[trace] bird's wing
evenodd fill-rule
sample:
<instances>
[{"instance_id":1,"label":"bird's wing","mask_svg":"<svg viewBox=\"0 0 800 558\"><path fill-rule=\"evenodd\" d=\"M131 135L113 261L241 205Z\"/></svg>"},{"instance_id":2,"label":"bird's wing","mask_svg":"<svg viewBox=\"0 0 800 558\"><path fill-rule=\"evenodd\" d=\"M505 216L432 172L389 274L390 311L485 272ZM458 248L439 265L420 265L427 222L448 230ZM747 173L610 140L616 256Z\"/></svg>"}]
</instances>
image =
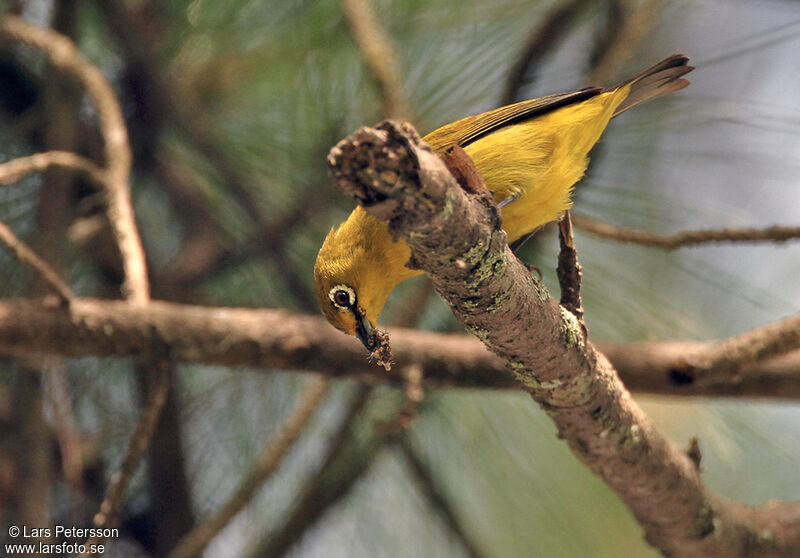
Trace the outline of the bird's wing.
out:
<instances>
[{"instance_id":1,"label":"bird's wing","mask_svg":"<svg viewBox=\"0 0 800 558\"><path fill-rule=\"evenodd\" d=\"M455 145L465 146L505 126L516 123L545 114L559 108L588 99L601 93L604 89L597 87L590 87L573 92L556 94L528 100L498 108L488 112L465 118L444 126L427 135L424 139L437 151L443 151Z\"/></svg>"}]
</instances>

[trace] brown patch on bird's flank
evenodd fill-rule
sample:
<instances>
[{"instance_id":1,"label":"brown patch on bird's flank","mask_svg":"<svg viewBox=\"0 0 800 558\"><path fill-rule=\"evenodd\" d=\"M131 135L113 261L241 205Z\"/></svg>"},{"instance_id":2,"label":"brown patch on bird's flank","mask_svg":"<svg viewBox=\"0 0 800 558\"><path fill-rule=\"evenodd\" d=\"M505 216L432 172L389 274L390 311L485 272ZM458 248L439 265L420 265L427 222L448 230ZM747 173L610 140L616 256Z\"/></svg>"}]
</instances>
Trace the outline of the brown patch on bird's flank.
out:
<instances>
[{"instance_id":1,"label":"brown patch on bird's flank","mask_svg":"<svg viewBox=\"0 0 800 558\"><path fill-rule=\"evenodd\" d=\"M391 370L392 360L392 354L389 339L389 334L384 331L375 329L373 336L378 342L378 346L370 355L370 359L375 359L376 363L384 368L387 372Z\"/></svg>"},{"instance_id":2,"label":"brown patch on bird's flank","mask_svg":"<svg viewBox=\"0 0 800 558\"><path fill-rule=\"evenodd\" d=\"M493 228L497 229L501 227L500 213L496 205L492 194L487 187L483 177L475 166L473 161L461 146L456 145L440 155L448 170L459 185L465 192L474 197L484 206L489 208Z\"/></svg>"},{"instance_id":3,"label":"brown patch on bird's flank","mask_svg":"<svg viewBox=\"0 0 800 558\"><path fill-rule=\"evenodd\" d=\"M442 159L457 182L465 191L471 194L476 195L487 193L488 195L488 190L481 175L470 158L460 146L456 145L440 155Z\"/></svg>"}]
</instances>

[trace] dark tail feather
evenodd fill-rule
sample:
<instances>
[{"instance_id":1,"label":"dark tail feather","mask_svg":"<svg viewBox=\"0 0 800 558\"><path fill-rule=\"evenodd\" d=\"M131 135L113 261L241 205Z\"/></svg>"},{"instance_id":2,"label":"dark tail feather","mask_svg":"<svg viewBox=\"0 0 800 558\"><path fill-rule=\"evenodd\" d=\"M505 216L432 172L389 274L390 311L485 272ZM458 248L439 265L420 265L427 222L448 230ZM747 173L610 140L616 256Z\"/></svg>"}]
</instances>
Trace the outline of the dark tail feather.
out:
<instances>
[{"instance_id":1,"label":"dark tail feather","mask_svg":"<svg viewBox=\"0 0 800 558\"><path fill-rule=\"evenodd\" d=\"M681 89L689 85L689 81L680 77L692 71L694 67L688 65L689 58L680 54L671 56L618 85L617 88L630 85L630 92L628 96L619 106L612 116L616 116L641 103Z\"/></svg>"}]
</instances>

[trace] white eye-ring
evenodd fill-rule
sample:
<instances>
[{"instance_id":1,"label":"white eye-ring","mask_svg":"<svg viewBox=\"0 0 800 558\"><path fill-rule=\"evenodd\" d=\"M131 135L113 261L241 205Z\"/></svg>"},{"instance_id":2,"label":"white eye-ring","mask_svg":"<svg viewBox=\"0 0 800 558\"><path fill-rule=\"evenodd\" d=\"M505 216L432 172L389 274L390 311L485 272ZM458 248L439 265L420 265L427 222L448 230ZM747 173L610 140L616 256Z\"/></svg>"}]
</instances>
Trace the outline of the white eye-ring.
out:
<instances>
[{"instance_id":1,"label":"white eye-ring","mask_svg":"<svg viewBox=\"0 0 800 558\"><path fill-rule=\"evenodd\" d=\"M355 291L351 287L341 284L333 287L329 292L329 297L333 304L338 308L347 309L351 308L355 305L356 297Z\"/></svg>"}]
</instances>

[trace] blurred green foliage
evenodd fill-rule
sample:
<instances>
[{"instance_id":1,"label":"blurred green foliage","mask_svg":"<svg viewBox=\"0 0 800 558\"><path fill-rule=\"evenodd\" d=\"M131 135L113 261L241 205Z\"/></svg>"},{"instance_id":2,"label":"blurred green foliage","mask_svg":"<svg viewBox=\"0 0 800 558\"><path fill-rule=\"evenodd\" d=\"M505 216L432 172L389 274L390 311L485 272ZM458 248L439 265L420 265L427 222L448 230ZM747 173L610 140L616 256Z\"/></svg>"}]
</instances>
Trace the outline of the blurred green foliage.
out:
<instances>
[{"instance_id":1,"label":"blurred green foliage","mask_svg":"<svg viewBox=\"0 0 800 558\"><path fill-rule=\"evenodd\" d=\"M76 3L76 40L84 54L104 70L119 92L131 124L136 159L133 180L136 212L154 275L171 265L196 231L209 229L226 249L240 256L223 262L177 298L206 304L259 306L315 311L309 296L315 253L329 228L344 219L353 206L326 178L327 149L352 129L381 120L379 92L364 69L337 2L325 0L173 0ZM795 154L800 147L797 89L783 88L799 39L786 31L786 21L800 20L800 8L787 2L686 1L666 3L643 43L618 70L619 78L674 52L684 51L698 61L692 88L638 109L613 123L577 196L576 211L619 224L656 231L798 222ZM622 503L557 441L549 419L524 395L454 391L429 394L409 435L477 546L489 557L655 556ZM591 336L612 340L715 338L734 334L785 315L799 302L797 247L712 247L673 253L615 244L580 235L577 240L585 279L583 292ZM377 0L377 11L402 61L406 91L421 131L497 105L506 77L527 38L552 1ZM181 413L192 494L200 516L214 509L225 499L292 405L302 381L300 376L182 365L179 372ZM708 484L723 495L757 503L768 498L800 499L796 436L800 423L796 406L767 403L644 400L656 423L682 445L699 434ZM297 556L458 556L463 550L422 495L397 451L388 445L377 452L354 489L323 516L291 554ZM245 515L237 519L209 549L207 556L239 556L285 517L303 483L314 473L355 387L338 385L306 435ZM95 435L112 471L135 419L136 399L129 364L112 359L69 361L69 376L79 430ZM520 96L530 96L580 87L595 39L606 28L605 1L591 5ZM26 239L34 236L42 176L0 190L0 218ZM387 388L374 391L341 467L375 439L372 423L397 406L398 394ZM74 249L63 270L81 294L108 296L91 251ZM39 136L6 113L0 119L0 161L39 149ZM522 257L542 269L547 283L555 291L556 239L547 229L523 250ZM208 212L199 223L171 194L165 168L176 174ZM422 329L459 330L444 304L433 296L417 322ZM27 275L8 257L0 253L0 276L4 296L24 295ZM306 205L311 207L277 236L242 250L262 226ZM40 24L52 21L54 3L40 1L0 3L2 11L21 6L23 15ZM395 321L425 279L398 290L384 317ZM41 85L48 71L29 50L10 50ZM166 89L166 101L142 87L155 77ZM78 99L84 127L92 132L92 111ZM144 501L144 479L137 476L132 502ZM115 17L137 21L138 28L112 22ZM746 45L736 57L724 56L736 44ZM133 34L126 47L120 28ZM92 154L90 141L75 147Z\"/></svg>"}]
</instances>

